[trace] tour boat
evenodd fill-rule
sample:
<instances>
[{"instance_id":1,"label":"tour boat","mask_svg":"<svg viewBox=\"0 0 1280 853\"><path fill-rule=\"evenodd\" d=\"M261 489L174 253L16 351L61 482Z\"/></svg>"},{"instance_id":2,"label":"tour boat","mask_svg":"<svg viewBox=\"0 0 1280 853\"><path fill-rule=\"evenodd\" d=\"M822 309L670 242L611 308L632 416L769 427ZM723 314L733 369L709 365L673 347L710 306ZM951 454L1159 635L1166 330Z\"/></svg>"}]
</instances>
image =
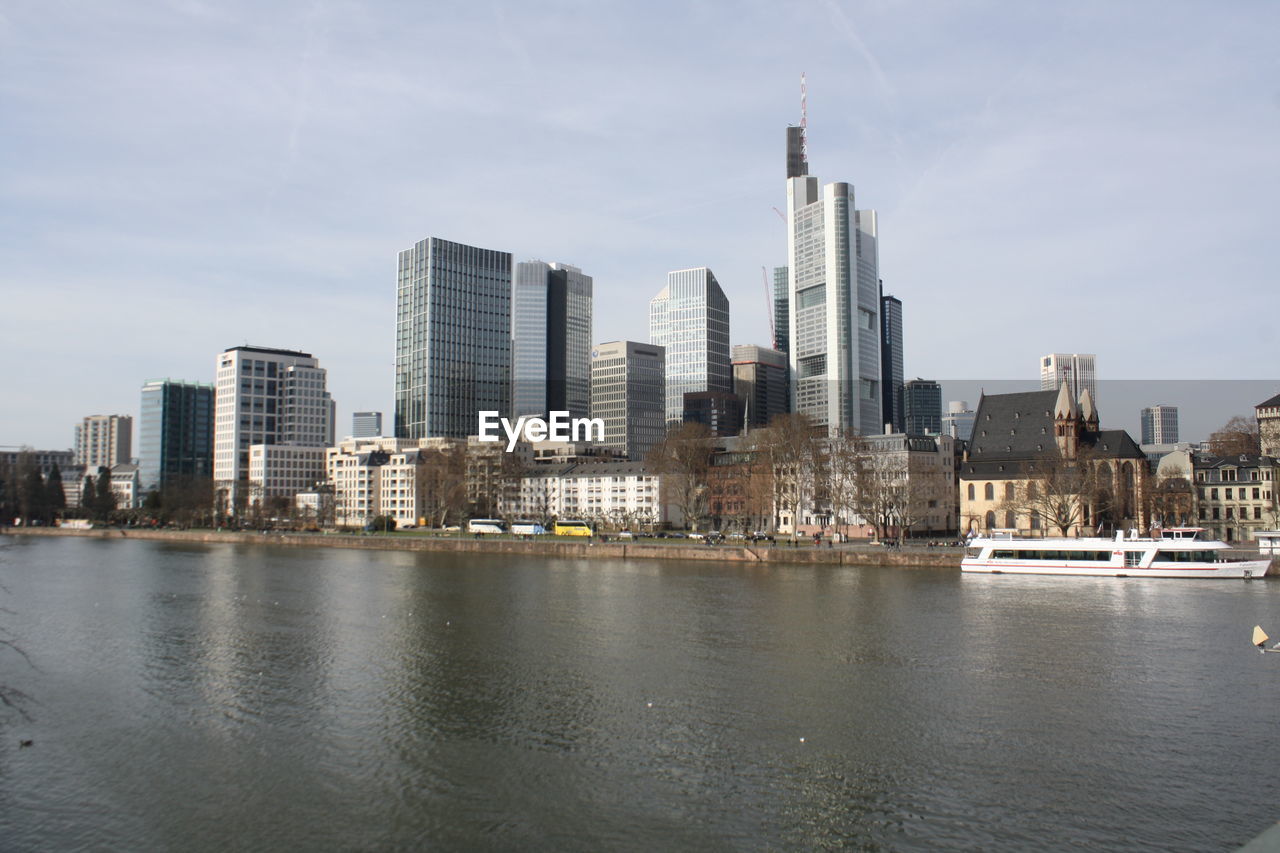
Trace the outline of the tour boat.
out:
<instances>
[{"instance_id":1,"label":"tour boat","mask_svg":"<svg viewBox=\"0 0 1280 853\"><path fill-rule=\"evenodd\" d=\"M1134 530L1127 539L1121 531L1113 538L1016 538L1010 533L994 533L989 536L972 538L967 544L961 566L963 572L1108 576L1121 577L1242 578L1264 577L1272 564L1269 559L1245 559L1229 556L1230 546L1225 542L1203 539L1204 528L1170 528L1160 532L1159 538L1139 538Z\"/></svg>"}]
</instances>

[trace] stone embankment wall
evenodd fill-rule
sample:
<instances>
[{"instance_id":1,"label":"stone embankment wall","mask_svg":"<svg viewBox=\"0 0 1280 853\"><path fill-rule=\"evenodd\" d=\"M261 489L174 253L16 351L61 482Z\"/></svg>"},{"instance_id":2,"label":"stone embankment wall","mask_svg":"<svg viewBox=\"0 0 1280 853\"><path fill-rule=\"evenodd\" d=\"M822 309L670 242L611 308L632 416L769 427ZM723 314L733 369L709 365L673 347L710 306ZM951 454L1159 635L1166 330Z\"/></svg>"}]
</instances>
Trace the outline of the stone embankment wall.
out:
<instances>
[{"instance_id":1,"label":"stone embankment wall","mask_svg":"<svg viewBox=\"0 0 1280 853\"><path fill-rule=\"evenodd\" d=\"M529 555L579 559L657 559L807 565L884 566L926 568L959 568L960 549L911 547L898 551L858 547L791 547L780 542L776 545L701 545L648 542L535 540L415 536L319 534L157 530L105 528L104 529L35 528L8 528L0 532L16 535L51 536L73 536L110 539L130 538L202 543L237 543L282 546L347 548L351 549Z\"/></svg>"}]
</instances>

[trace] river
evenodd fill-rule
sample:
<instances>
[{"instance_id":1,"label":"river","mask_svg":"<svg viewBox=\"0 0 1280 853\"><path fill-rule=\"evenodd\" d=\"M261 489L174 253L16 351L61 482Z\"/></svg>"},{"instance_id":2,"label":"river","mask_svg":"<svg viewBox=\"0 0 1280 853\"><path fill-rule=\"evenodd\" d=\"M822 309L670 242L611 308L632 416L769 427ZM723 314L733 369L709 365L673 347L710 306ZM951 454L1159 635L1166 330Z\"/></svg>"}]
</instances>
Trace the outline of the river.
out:
<instances>
[{"instance_id":1,"label":"river","mask_svg":"<svg viewBox=\"0 0 1280 853\"><path fill-rule=\"evenodd\" d=\"M0 707L0 847L6 850L155 849L735 850L852 848L874 850L1231 850L1280 819L1280 655L1259 655L1248 643L1255 622L1280 636L1280 582L965 576L956 571L549 559L65 538L0 537L0 623L31 661L0 648L0 682L29 694L28 718Z\"/></svg>"}]
</instances>

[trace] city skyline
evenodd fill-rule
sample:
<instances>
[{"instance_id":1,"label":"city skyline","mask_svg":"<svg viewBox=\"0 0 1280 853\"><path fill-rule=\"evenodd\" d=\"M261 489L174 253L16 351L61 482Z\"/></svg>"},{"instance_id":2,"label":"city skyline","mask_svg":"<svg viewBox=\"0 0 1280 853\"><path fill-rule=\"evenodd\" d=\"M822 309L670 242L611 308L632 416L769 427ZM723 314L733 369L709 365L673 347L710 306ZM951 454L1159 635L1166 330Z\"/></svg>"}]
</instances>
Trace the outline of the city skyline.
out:
<instances>
[{"instance_id":1,"label":"city skyline","mask_svg":"<svg viewBox=\"0 0 1280 853\"><path fill-rule=\"evenodd\" d=\"M1061 348L1099 353L1110 379L1268 378L1265 337L1243 335L1240 347L1186 346L1203 328L1183 300L1162 297L1226 277L1238 299L1266 306L1276 254L1264 227L1277 180L1269 149L1280 115L1267 69L1278 10L1256 3L1203 15L1196 6L938 9L924 19L879 6L816 1L792 8L793 24L812 33L803 57L774 55L776 11L762 6L573 13L499 6L424 13L286 3L268 10L189 3L160 7L126 4L69 13L54 4L6 11L0 19L0 104L7 157L0 160L0 268L5 269L0 339L11 363L41 366L5 377L0 444L66 447L86 412L137 413L138 389L157 374L212 382L206 355L242 343L322 353L344 424L354 410L391 410L394 253L426 233L527 257L563 257L590 271L609 306L598 311L592 341L645 338L643 304L669 270L704 264L714 269L735 309L732 344L771 344L760 271L786 263L785 232L777 218L783 126L799 121L798 76L808 73L809 157L819 175L848 178L882 219L885 289L912 305L904 363L908 374L1021 379L1020 363ZM524 35L560 33L582 47L579 56L530 56ZM1011 298L1029 283L1057 300L1047 325L1045 302ZM445 34L429 57L414 49L425 31ZM1213 215L1173 216L1187 198ZM465 133L425 132L465 124Z\"/></svg>"}]
</instances>

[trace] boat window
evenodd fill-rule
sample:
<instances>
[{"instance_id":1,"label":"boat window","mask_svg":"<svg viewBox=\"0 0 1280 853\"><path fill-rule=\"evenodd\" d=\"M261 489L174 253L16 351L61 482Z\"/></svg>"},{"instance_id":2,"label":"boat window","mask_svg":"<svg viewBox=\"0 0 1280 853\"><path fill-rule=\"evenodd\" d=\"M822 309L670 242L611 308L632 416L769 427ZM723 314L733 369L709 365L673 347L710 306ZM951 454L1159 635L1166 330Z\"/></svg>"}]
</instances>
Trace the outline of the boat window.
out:
<instances>
[{"instance_id":1,"label":"boat window","mask_svg":"<svg viewBox=\"0 0 1280 853\"><path fill-rule=\"evenodd\" d=\"M1125 567L1135 567L1141 564L1145 551L1133 550L1127 550L1125 553Z\"/></svg>"},{"instance_id":2,"label":"boat window","mask_svg":"<svg viewBox=\"0 0 1280 853\"><path fill-rule=\"evenodd\" d=\"M1015 554L1014 550L1000 549L992 551L991 558L994 559L1015 559Z\"/></svg>"},{"instance_id":3,"label":"boat window","mask_svg":"<svg viewBox=\"0 0 1280 853\"><path fill-rule=\"evenodd\" d=\"M1213 562L1215 558L1214 552L1210 550L1189 550L1169 551L1161 550L1156 553L1154 560L1158 562Z\"/></svg>"}]
</instances>

